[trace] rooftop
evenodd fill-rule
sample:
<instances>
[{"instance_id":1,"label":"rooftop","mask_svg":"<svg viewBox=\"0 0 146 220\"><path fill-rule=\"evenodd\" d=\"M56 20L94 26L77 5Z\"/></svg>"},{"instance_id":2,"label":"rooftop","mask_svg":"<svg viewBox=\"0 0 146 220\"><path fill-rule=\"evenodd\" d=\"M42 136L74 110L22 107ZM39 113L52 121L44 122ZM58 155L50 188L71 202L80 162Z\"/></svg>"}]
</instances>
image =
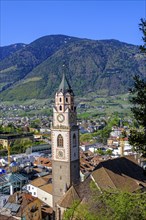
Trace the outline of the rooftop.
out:
<instances>
[{"instance_id":1,"label":"rooftop","mask_svg":"<svg viewBox=\"0 0 146 220\"><path fill-rule=\"evenodd\" d=\"M81 201L81 200L77 192L74 187L75 186L71 186L70 188L65 194L58 204L58 205L62 207L67 208L72 207L70 206L74 203L73 202L77 201Z\"/></svg>"},{"instance_id":2,"label":"rooftop","mask_svg":"<svg viewBox=\"0 0 146 220\"><path fill-rule=\"evenodd\" d=\"M73 93L73 92L69 83L64 73L62 79L62 80L59 87L58 92L67 93L65 92Z\"/></svg>"},{"instance_id":3,"label":"rooftop","mask_svg":"<svg viewBox=\"0 0 146 220\"><path fill-rule=\"evenodd\" d=\"M41 187L47 184L48 184L48 183L51 178L52 181L52 175L45 175L47 176L37 178L30 182L30 184L36 187Z\"/></svg>"},{"instance_id":4,"label":"rooftop","mask_svg":"<svg viewBox=\"0 0 146 220\"><path fill-rule=\"evenodd\" d=\"M49 183L40 187L39 188L44 191L50 194L52 194L53 190L52 187L52 183Z\"/></svg>"},{"instance_id":5,"label":"rooftop","mask_svg":"<svg viewBox=\"0 0 146 220\"><path fill-rule=\"evenodd\" d=\"M98 187L102 189L111 189L109 188L115 189L128 190L129 192L133 192L137 190L142 189L146 186L146 177L143 172L143 169L139 166L137 162L134 158L133 156L125 156L127 157L122 157L105 161L99 163L96 168L91 175Z\"/></svg>"}]
</instances>

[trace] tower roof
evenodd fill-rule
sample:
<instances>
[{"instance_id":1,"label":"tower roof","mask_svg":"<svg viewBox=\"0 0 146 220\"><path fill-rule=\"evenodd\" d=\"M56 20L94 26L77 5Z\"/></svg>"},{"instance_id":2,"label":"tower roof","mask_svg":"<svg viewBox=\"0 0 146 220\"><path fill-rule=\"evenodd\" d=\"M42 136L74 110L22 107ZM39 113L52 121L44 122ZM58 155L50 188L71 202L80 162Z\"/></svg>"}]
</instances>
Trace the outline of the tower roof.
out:
<instances>
[{"instance_id":1,"label":"tower roof","mask_svg":"<svg viewBox=\"0 0 146 220\"><path fill-rule=\"evenodd\" d=\"M62 80L59 87L58 92L67 93L65 92L73 93L73 91L64 73L63 74Z\"/></svg>"}]
</instances>

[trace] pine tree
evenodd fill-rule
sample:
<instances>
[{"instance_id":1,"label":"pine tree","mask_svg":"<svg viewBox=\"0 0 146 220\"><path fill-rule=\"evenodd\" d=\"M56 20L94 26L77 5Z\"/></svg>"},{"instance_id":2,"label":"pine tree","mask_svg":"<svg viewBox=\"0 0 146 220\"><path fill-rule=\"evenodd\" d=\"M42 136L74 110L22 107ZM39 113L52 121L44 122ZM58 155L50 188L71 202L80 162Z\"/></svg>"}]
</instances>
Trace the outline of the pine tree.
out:
<instances>
[{"instance_id":1,"label":"pine tree","mask_svg":"<svg viewBox=\"0 0 146 220\"><path fill-rule=\"evenodd\" d=\"M143 36L142 35L142 39L144 43L144 45L141 45L140 48L141 52L144 52L146 55L146 20L145 19L141 19L141 23L139 24L139 28L142 32Z\"/></svg>"},{"instance_id":2,"label":"pine tree","mask_svg":"<svg viewBox=\"0 0 146 220\"><path fill-rule=\"evenodd\" d=\"M137 120L139 127L140 128L136 130L134 129L130 131L129 143L134 146L134 149L140 153L142 153L143 156L146 156L146 82L145 80L140 78L141 77L137 75L135 76L134 77L134 86L130 91L130 92L132 96L130 99L131 104L132 102L132 106L131 110L133 114L135 119ZM143 35L142 40L143 38L144 44L143 46L140 46L140 51L146 55L146 21L143 19L141 19L141 22L139 26L141 28L138 28L142 31Z\"/></svg>"}]
</instances>

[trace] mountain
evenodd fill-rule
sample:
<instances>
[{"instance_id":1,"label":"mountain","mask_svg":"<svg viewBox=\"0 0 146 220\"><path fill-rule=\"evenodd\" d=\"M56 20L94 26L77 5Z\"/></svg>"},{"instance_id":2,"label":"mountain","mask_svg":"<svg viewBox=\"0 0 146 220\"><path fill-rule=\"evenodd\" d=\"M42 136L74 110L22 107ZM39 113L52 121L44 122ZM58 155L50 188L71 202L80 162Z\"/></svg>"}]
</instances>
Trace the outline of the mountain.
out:
<instances>
[{"instance_id":1,"label":"mountain","mask_svg":"<svg viewBox=\"0 0 146 220\"><path fill-rule=\"evenodd\" d=\"M100 94L104 94L111 95L125 93L132 85L133 75L138 74L144 78L146 78L145 63L144 55L140 55L138 46L133 45L114 40L94 40L84 39L60 35L51 35L40 38L29 44L24 46L15 52L6 56L0 63L0 96L1 100L23 100L35 98L47 98L54 94L61 80L63 71L66 72L67 77L71 84L76 95L85 95L89 92L94 92ZM65 70L63 70L64 61L66 66Z\"/></svg>"},{"instance_id":2,"label":"mountain","mask_svg":"<svg viewBox=\"0 0 146 220\"><path fill-rule=\"evenodd\" d=\"M23 48L27 45L26 44L20 43L16 44L12 44L14 45L0 47L0 61L4 59L10 55Z\"/></svg>"}]
</instances>

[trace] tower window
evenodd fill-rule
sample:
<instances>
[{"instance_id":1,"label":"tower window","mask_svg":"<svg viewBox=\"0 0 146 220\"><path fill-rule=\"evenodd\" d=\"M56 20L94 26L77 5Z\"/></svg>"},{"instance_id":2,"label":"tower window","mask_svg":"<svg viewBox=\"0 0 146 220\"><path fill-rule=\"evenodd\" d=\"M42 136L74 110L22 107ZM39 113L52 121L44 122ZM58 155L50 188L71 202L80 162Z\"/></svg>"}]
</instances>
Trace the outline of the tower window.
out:
<instances>
[{"instance_id":1,"label":"tower window","mask_svg":"<svg viewBox=\"0 0 146 220\"><path fill-rule=\"evenodd\" d=\"M62 99L60 97L59 101L62 102Z\"/></svg>"},{"instance_id":2,"label":"tower window","mask_svg":"<svg viewBox=\"0 0 146 220\"><path fill-rule=\"evenodd\" d=\"M63 147L63 138L61 134L59 134L57 138L57 146L59 147Z\"/></svg>"},{"instance_id":3,"label":"tower window","mask_svg":"<svg viewBox=\"0 0 146 220\"><path fill-rule=\"evenodd\" d=\"M68 103L68 98L66 98L66 102Z\"/></svg>"},{"instance_id":4,"label":"tower window","mask_svg":"<svg viewBox=\"0 0 146 220\"><path fill-rule=\"evenodd\" d=\"M74 108L75 107L71 106L71 110L74 110Z\"/></svg>"},{"instance_id":5,"label":"tower window","mask_svg":"<svg viewBox=\"0 0 146 220\"><path fill-rule=\"evenodd\" d=\"M59 106L59 110L62 110L62 106Z\"/></svg>"},{"instance_id":6,"label":"tower window","mask_svg":"<svg viewBox=\"0 0 146 220\"><path fill-rule=\"evenodd\" d=\"M62 176L60 176L60 180L62 180Z\"/></svg>"},{"instance_id":7,"label":"tower window","mask_svg":"<svg viewBox=\"0 0 146 220\"><path fill-rule=\"evenodd\" d=\"M73 147L76 147L76 136L77 135L73 134Z\"/></svg>"}]
</instances>

